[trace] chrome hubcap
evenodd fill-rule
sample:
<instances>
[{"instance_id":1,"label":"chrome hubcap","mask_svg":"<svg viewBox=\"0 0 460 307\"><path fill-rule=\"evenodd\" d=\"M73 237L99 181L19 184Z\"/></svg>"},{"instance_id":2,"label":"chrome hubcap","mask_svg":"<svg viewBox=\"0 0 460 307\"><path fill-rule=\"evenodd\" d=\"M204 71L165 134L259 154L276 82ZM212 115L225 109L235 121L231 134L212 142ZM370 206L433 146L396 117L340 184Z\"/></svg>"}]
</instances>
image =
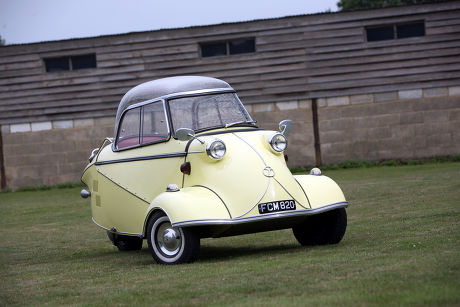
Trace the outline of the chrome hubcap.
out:
<instances>
[{"instance_id":1,"label":"chrome hubcap","mask_svg":"<svg viewBox=\"0 0 460 307\"><path fill-rule=\"evenodd\" d=\"M157 232L156 236L159 248L161 252L168 256L173 256L179 252L182 242L182 238L180 232L173 228L169 222L165 222L160 225Z\"/></svg>"}]
</instances>

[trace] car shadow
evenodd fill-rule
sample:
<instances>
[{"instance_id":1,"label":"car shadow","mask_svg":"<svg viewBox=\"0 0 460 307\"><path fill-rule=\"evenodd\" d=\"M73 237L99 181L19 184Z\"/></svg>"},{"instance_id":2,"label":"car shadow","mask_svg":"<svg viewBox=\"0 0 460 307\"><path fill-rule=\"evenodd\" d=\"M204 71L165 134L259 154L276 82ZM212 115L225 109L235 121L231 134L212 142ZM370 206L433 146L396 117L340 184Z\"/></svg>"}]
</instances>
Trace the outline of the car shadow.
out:
<instances>
[{"instance_id":1,"label":"car shadow","mask_svg":"<svg viewBox=\"0 0 460 307\"><path fill-rule=\"evenodd\" d=\"M300 250L304 248L300 245L294 244L284 244L282 245L271 246L251 247L243 246L239 247L223 246L202 246L200 250L199 256L197 261L202 262L226 260L230 259L246 257L247 256L257 256L262 255L266 256L269 255L273 256L281 254L289 253L295 250Z\"/></svg>"},{"instance_id":2,"label":"car shadow","mask_svg":"<svg viewBox=\"0 0 460 307\"><path fill-rule=\"evenodd\" d=\"M196 262L203 263L208 263L224 261L252 256L259 257L277 257L281 255L296 253L304 253L313 248L333 248L337 246L333 245L329 245L322 247L318 246L314 247L306 246L302 246L296 243L285 243L287 244L282 244L263 246L250 246L246 245L238 246L215 246L206 244L201 245L199 254ZM104 248L98 249L97 251L85 252L83 256L87 259L98 259L102 258L109 259L129 259L140 264L150 265L154 262L145 241L142 250L132 251L126 251L120 252L114 247L110 249ZM139 257L136 261L133 259Z\"/></svg>"},{"instance_id":3,"label":"car shadow","mask_svg":"<svg viewBox=\"0 0 460 307\"><path fill-rule=\"evenodd\" d=\"M296 250L299 251L307 249L309 248L294 244L284 244L282 245L271 246L253 247L243 246L239 247L223 246L201 246L199 254L195 262L202 263L207 263L225 261L232 259L243 258L249 256L259 256L274 257L283 254L291 253ZM141 251L122 252L122 254L127 255L134 253L138 253L148 258L148 261L144 263L148 265L152 263L151 255L149 249L144 245ZM143 257L141 261L145 260Z\"/></svg>"}]
</instances>

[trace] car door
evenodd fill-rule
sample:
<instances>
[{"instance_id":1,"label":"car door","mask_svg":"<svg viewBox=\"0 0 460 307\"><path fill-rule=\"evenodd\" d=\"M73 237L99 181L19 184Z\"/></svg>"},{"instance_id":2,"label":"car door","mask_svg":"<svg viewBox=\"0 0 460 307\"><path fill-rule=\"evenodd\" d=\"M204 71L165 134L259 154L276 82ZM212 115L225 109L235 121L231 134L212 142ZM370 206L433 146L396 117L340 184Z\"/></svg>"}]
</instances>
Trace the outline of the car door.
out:
<instances>
[{"instance_id":1,"label":"car door","mask_svg":"<svg viewBox=\"0 0 460 307\"><path fill-rule=\"evenodd\" d=\"M107 146L99 156L96 167L101 178L99 186L102 206L106 207L107 220L111 222L118 232L138 233L142 230L147 208L155 197L166 190L168 184L182 185L182 174L179 167L183 162L185 154L184 150L186 143L171 138L164 100L159 100L127 109L121 117L119 128L115 141L112 147Z\"/></svg>"}]
</instances>

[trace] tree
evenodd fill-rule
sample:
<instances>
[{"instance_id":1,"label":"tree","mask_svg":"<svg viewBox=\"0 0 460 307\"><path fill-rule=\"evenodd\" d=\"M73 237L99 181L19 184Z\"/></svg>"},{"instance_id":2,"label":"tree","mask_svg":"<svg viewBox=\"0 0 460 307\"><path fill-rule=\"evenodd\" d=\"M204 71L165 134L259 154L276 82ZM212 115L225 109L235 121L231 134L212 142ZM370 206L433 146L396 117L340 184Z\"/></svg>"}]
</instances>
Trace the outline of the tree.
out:
<instances>
[{"instance_id":1,"label":"tree","mask_svg":"<svg viewBox=\"0 0 460 307\"><path fill-rule=\"evenodd\" d=\"M446 2L450 0L340 0L337 4L340 11L346 11L364 9L371 9L387 7L396 6L416 4Z\"/></svg>"},{"instance_id":2,"label":"tree","mask_svg":"<svg viewBox=\"0 0 460 307\"><path fill-rule=\"evenodd\" d=\"M6 43L4 39L3 40L0 34L0 46L6 45L4 44Z\"/></svg>"}]
</instances>

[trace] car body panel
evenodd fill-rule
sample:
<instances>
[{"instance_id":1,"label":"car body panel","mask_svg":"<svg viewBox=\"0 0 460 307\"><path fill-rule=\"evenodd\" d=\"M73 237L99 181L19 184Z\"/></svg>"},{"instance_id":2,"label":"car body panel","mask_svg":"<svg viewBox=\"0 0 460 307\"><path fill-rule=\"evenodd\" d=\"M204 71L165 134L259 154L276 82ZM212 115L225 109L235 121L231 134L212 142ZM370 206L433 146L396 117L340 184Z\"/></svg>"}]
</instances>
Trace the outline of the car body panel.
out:
<instances>
[{"instance_id":1,"label":"car body panel","mask_svg":"<svg viewBox=\"0 0 460 307\"><path fill-rule=\"evenodd\" d=\"M174 127L169 106L169 97L191 97L196 100L206 94L206 103L196 102L193 110L201 112L200 106L206 107L212 104L207 101L213 94L231 93L239 101L230 86L222 81L209 78L200 79L181 77L167 82L148 82L129 91L121 101L116 117L115 140L106 140L100 148L94 151L90 162L83 173L82 180L90 190L93 221L101 227L114 233L145 237L149 218L153 212L159 210L165 213L174 227L199 227L208 236L220 236L291 227L301 222L309 215L349 206L340 188L331 178L320 175L292 175L287 166L283 151L277 153L269 143L269 139L280 132L260 129L254 126L249 115L242 105L236 110L248 121L239 125L231 122L221 126L195 130L188 140L178 140L173 129L190 127ZM126 112L139 108L140 119L144 116L144 106L159 102L163 107L168 132L162 141L131 148L117 148L116 138L124 126L120 124ZM171 93L181 87L174 84L157 92L167 95L160 97L150 97L149 86L174 83L184 81L189 92ZM296 206L291 210L259 213L259 204L270 206L283 201L294 201ZM226 146L225 156L218 160L212 159L206 149L215 140L221 140ZM183 163L190 163L190 173L180 171ZM201 79L204 84L219 88L195 88ZM145 138L143 122L140 126L139 139ZM201 123L197 118L195 124L200 127ZM220 121L226 115L218 114ZM225 105L224 111L232 105ZM177 187L169 190L168 186ZM131 137L127 135L123 141Z\"/></svg>"},{"instance_id":2,"label":"car body panel","mask_svg":"<svg viewBox=\"0 0 460 307\"><path fill-rule=\"evenodd\" d=\"M100 202L92 204L93 216L95 223L108 230L123 234L142 235L145 216L149 203L141 199L134 194L127 191L119 186L114 182L98 172L98 181Z\"/></svg>"},{"instance_id":3,"label":"car body panel","mask_svg":"<svg viewBox=\"0 0 460 307\"><path fill-rule=\"evenodd\" d=\"M187 160L191 162L192 170L190 176L185 176L185 186L202 185L214 190L224 201L228 205L232 218L259 214L256 204L278 200L286 200L295 198L299 209L309 208L308 201L302 190L296 182L287 168L284 159L284 155L272 153L265 144L268 138L275 131L247 131L222 134L206 137L222 139L227 145L227 152L223 159L217 162L213 161L205 154L188 155ZM271 167L275 173L273 177L268 177L263 174L266 167ZM194 141L190 148L198 151L202 145L198 142ZM201 165L195 169L194 165ZM202 139L209 141L203 137Z\"/></svg>"},{"instance_id":4,"label":"car body panel","mask_svg":"<svg viewBox=\"0 0 460 307\"><path fill-rule=\"evenodd\" d=\"M139 148L134 152L129 150L125 151L114 152L111 146L106 146L100 154L95 164L98 172L111 180L124 189L149 203L151 203L155 197L166 190L167 185L173 183L178 185L182 185L182 174L179 169L184 160L185 156L184 148L187 142L181 142L173 139L166 143L160 143L153 146L146 146Z\"/></svg>"},{"instance_id":5,"label":"car body panel","mask_svg":"<svg viewBox=\"0 0 460 307\"><path fill-rule=\"evenodd\" d=\"M316 209L333 205L346 207L346 200L341 190L333 180L325 176L301 175L293 176L286 167L283 155L268 151L267 139L275 131L262 131L258 130L241 132L237 129L221 130L222 134L214 134L210 136L196 136L202 141L206 143L216 139L224 140L229 149L224 159L217 161L210 159L205 152L205 145L196 140L191 141L188 148L189 154L176 157L135 160L139 158L165 155L164 146L158 146L157 151L145 146L135 157L127 151L113 152L110 145L103 148L93 167L96 171L85 173L84 183L94 187L94 177L98 177L98 190L92 190L93 195L92 204L94 221L99 225L107 229L115 228L117 232L142 235L149 215L154 209L162 210L167 214L173 225L205 225L236 224L259 217L263 219L293 215L305 215L314 214ZM290 199L296 200L296 212L285 212L261 216L257 204ZM191 175L184 175L178 171L184 161L191 162ZM177 153L185 153L186 142L172 140L176 143L173 151ZM177 192L166 192L167 185L172 183L183 188ZM264 175L264 170L268 166L273 169L274 174ZM111 209L101 209L101 202ZM124 159L134 159L128 162L116 162ZM121 219L125 222L114 222Z\"/></svg>"},{"instance_id":6,"label":"car body panel","mask_svg":"<svg viewBox=\"0 0 460 307\"><path fill-rule=\"evenodd\" d=\"M347 203L344 195L337 183L330 178L323 175L319 176L311 175L295 175L294 178L302 187L309 199L312 209L316 209L321 207L330 205L338 203Z\"/></svg>"},{"instance_id":7,"label":"car body panel","mask_svg":"<svg viewBox=\"0 0 460 307\"><path fill-rule=\"evenodd\" d=\"M200 186L193 186L184 188L176 192L164 192L157 196L150 205L148 211L150 213L157 209L166 213L173 225L178 222L182 222L185 220L215 220L228 219L230 218L230 214L226 205L216 193L206 187Z\"/></svg>"}]
</instances>

